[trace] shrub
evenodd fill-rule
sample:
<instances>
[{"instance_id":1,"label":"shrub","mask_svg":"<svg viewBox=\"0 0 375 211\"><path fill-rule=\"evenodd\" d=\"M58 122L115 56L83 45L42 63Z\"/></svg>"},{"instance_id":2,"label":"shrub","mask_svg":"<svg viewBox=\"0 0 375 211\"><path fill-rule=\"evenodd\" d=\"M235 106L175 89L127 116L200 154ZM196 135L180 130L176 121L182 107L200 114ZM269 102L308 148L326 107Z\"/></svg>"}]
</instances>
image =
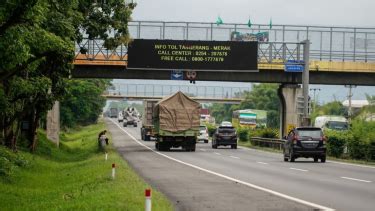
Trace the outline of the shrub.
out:
<instances>
[{"instance_id":1,"label":"shrub","mask_svg":"<svg viewBox=\"0 0 375 211\"><path fill-rule=\"evenodd\" d=\"M207 123L206 125L207 127L209 136L212 137L216 129L216 126L213 124L211 124Z\"/></svg>"},{"instance_id":2,"label":"shrub","mask_svg":"<svg viewBox=\"0 0 375 211\"><path fill-rule=\"evenodd\" d=\"M241 127L237 129L238 136L240 141L246 141L248 140L248 136L250 132L250 129L248 128L241 128Z\"/></svg>"},{"instance_id":3,"label":"shrub","mask_svg":"<svg viewBox=\"0 0 375 211\"><path fill-rule=\"evenodd\" d=\"M277 131L274 130L276 129L268 128L264 128L266 129L262 129L260 135L261 137L266 138L277 138L278 134L277 136Z\"/></svg>"},{"instance_id":4,"label":"shrub","mask_svg":"<svg viewBox=\"0 0 375 211\"><path fill-rule=\"evenodd\" d=\"M27 160L18 154L17 154L2 146L0 146L0 176L9 176L12 174L14 169L18 166L26 166L28 162L27 161Z\"/></svg>"},{"instance_id":5,"label":"shrub","mask_svg":"<svg viewBox=\"0 0 375 211\"><path fill-rule=\"evenodd\" d=\"M348 145L348 149L350 157L354 159L360 159L375 160L375 126L375 122L366 122L362 120L355 120L352 125L353 139L349 141Z\"/></svg>"},{"instance_id":6,"label":"shrub","mask_svg":"<svg viewBox=\"0 0 375 211\"><path fill-rule=\"evenodd\" d=\"M327 149L328 155L330 155L336 157L341 157L344 151L344 149L348 142L353 139L353 136L351 132L349 131L344 131L346 132L341 131L327 130L324 132L328 139L327 142Z\"/></svg>"}]
</instances>

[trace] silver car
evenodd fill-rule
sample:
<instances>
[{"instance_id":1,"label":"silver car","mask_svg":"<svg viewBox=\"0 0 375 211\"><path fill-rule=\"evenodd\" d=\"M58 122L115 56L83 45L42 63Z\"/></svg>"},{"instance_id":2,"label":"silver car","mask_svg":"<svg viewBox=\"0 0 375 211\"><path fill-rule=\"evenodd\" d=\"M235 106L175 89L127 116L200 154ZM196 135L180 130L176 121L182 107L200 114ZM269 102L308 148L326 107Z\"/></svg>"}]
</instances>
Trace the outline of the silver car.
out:
<instances>
[{"instance_id":1,"label":"silver car","mask_svg":"<svg viewBox=\"0 0 375 211\"><path fill-rule=\"evenodd\" d=\"M208 130L206 126L202 125L200 127L200 133L198 137L197 136L197 141L203 141L204 143L208 143Z\"/></svg>"}]
</instances>

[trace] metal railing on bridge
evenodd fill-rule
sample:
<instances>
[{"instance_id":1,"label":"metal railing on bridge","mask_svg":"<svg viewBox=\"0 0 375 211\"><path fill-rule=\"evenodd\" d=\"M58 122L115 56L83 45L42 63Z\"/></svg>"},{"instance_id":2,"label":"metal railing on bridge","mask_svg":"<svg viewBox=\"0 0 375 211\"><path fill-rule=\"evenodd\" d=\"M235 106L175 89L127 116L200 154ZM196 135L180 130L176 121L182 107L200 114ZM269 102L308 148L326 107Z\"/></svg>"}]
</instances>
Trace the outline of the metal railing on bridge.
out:
<instances>
[{"instance_id":1,"label":"metal railing on bridge","mask_svg":"<svg viewBox=\"0 0 375 211\"><path fill-rule=\"evenodd\" d=\"M235 87L213 86L185 85L172 85L150 84L124 84L114 83L113 85L105 94L109 95L126 96L130 96L134 97L138 96L145 97L160 97L172 95L178 91L182 91L187 95L192 97L226 99L244 99L244 91L250 91L250 87Z\"/></svg>"},{"instance_id":2,"label":"metal railing on bridge","mask_svg":"<svg viewBox=\"0 0 375 211\"><path fill-rule=\"evenodd\" d=\"M289 60L299 60L303 58L303 45L301 42L308 39L311 43L310 50L310 60L329 61L371 62L375 61L375 28L335 27L313 26L283 25L273 25L271 30L268 25L255 24L250 28L245 24L223 24L218 26L214 23L184 22L137 21L131 21L128 26L130 34L133 38L144 39L168 39L191 40L216 40L227 41L231 39L231 32L252 33L266 32L268 35L266 40L259 42L258 53L259 64L284 63ZM103 40L92 40L84 39L81 43L76 45L76 61L83 60L123 62L126 66L127 54L127 47L123 45L114 50L109 50L103 47Z\"/></svg>"}]
</instances>

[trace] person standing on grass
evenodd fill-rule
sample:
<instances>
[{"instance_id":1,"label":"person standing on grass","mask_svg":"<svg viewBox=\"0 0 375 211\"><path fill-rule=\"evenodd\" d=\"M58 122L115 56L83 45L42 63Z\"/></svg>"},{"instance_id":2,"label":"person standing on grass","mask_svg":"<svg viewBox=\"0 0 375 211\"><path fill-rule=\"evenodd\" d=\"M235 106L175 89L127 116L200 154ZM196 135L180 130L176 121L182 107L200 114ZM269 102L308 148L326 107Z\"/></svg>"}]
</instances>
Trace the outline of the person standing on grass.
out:
<instances>
[{"instance_id":1,"label":"person standing on grass","mask_svg":"<svg viewBox=\"0 0 375 211\"><path fill-rule=\"evenodd\" d=\"M106 136L106 132L108 131L105 130L101 132L100 131L98 138L99 146L102 151L106 152L106 148L105 150L106 144L106 140L108 140Z\"/></svg>"}]
</instances>

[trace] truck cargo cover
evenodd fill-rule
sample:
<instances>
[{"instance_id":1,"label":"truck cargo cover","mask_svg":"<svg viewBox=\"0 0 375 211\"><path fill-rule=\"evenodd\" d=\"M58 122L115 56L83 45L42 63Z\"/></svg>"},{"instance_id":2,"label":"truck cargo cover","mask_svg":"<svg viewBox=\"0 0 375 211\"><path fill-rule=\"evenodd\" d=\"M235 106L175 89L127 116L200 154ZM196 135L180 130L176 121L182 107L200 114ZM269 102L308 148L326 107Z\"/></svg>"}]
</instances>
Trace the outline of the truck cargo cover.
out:
<instances>
[{"instance_id":1,"label":"truck cargo cover","mask_svg":"<svg viewBox=\"0 0 375 211\"><path fill-rule=\"evenodd\" d=\"M154 112L154 118L160 118L160 129L172 132L184 131L190 129L194 127L199 127L200 123L200 104L186 96L186 95L179 91L175 94L160 101L155 105Z\"/></svg>"}]
</instances>

